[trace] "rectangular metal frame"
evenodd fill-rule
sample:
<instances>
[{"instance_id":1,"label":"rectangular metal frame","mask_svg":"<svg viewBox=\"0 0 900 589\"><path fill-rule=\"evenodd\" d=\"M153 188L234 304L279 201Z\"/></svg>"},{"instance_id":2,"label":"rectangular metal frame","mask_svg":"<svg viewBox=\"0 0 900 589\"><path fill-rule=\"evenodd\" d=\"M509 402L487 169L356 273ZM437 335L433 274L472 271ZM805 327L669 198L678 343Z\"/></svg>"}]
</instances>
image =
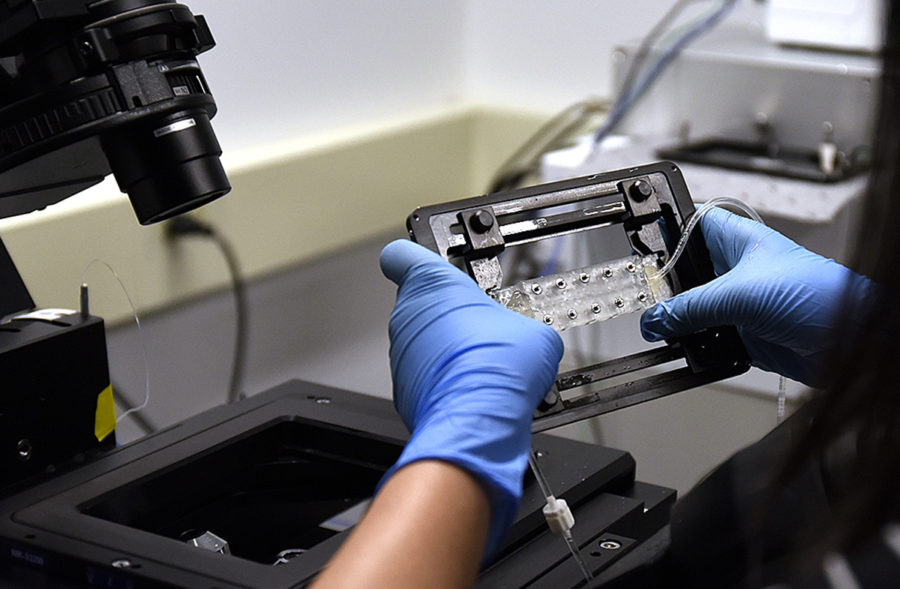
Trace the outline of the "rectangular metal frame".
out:
<instances>
[{"instance_id":1,"label":"rectangular metal frame","mask_svg":"<svg viewBox=\"0 0 900 589\"><path fill-rule=\"evenodd\" d=\"M671 162L663 162L419 208L406 219L410 238L436 252L449 261L462 265L488 295L502 286L503 275L498 255L504 248L620 224L633 251L641 255L656 255L662 263L672 254L686 220L695 208L679 168ZM553 390L535 416L533 431L542 431L740 374L749 368L749 359L734 327L722 326L668 341L665 346L560 374ZM715 275L704 240L694 235L668 278L674 294L714 279ZM684 365L667 372L646 376L567 399L557 393L587 385L602 385L606 381L650 367L682 360Z\"/></svg>"}]
</instances>

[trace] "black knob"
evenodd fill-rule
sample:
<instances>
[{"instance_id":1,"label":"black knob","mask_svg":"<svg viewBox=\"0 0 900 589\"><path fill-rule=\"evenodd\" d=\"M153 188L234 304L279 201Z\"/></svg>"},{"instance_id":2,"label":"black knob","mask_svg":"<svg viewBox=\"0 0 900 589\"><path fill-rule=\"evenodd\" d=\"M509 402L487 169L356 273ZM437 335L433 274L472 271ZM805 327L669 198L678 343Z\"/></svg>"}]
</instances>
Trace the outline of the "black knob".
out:
<instances>
[{"instance_id":1,"label":"black knob","mask_svg":"<svg viewBox=\"0 0 900 589\"><path fill-rule=\"evenodd\" d=\"M635 200L640 202L645 200L651 196L653 192L652 186L647 182L643 180L636 180L631 186L629 190L630 196Z\"/></svg>"},{"instance_id":2,"label":"black knob","mask_svg":"<svg viewBox=\"0 0 900 589\"><path fill-rule=\"evenodd\" d=\"M470 219L471 228L478 233L484 233L490 230L493 226L495 221L493 216L489 211L482 209L473 213Z\"/></svg>"}]
</instances>

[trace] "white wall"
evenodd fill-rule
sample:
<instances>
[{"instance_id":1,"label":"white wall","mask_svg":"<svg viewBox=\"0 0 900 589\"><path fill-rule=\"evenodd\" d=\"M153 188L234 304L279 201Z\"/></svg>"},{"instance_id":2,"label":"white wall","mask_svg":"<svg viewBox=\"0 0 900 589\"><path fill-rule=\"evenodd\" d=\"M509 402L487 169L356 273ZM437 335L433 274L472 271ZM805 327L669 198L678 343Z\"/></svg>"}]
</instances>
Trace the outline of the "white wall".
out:
<instances>
[{"instance_id":1,"label":"white wall","mask_svg":"<svg viewBox=\"0 0 900 589\"><path fill-rule=\"evenodd\" d=\"M271 0L250 4L242 0L185 0L194 13L205 14L218 45L199 59L221 109L214 126L226 151L353 126L414 111L470 101L503 105L550 113L588 95L607 96L611 89L610 55L615 44L643 35L671 4L673 0L527 0L444 0L436 3L417 0Z\"/></svg>"},{"instance_id":2,"label":"white wall","mask_svg":"<svg viewBox=\"0 0 900 589\"><path fill-rule=\"evenodd\" d=\"M199 59L221 110L213 123L225 151L342 128L461 100L460 89L463 44L462 23L464 4L459 0L424 2L417 0L268 0L259 3L240 0L185 0L193 12L205 15L218 45Z\"/></svg>"},{"instance_id":3,"label":"white wall","mask_svg":"<svg viewBox=\"0 0 900 589\"><path fill-rule=\"evenodd\" d=\"M589 96L609 97L612 90L611 53L616 44L643 36L674 2L670 0L570 0L549 2L537 0L469 0L466 6L465 89L468 97L477 101L519 105L536 110L559 110L571 103Z\"/></svg>"}]
</instances>

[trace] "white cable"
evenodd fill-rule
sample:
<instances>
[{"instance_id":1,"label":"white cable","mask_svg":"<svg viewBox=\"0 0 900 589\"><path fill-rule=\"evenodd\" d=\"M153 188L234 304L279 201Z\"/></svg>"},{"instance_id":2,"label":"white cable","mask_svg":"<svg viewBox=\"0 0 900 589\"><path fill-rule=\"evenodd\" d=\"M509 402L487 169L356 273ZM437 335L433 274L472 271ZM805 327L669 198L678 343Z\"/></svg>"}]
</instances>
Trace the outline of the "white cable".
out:
<instances>
[{"instance_id":1,"label":"white cable","mask_svg":"<svg viewBox=\"0 0 900 589\"><path fill-rule=\"evenodd\" d=\"M141 404L126 411L115 420L117 424L129 415L144 409L149 404L150 396L150 379L149 356L144 335L138 314L135 305L118 273L105 261L97 259L93 259L88 263L83 272L82 277L82 288L87 288L86 274L93 265L98 264L104 266L112 275L116 279L130 306L135 323L137 327L139 340L142 348L145 372L145 397Z\"/></svg>"}]
</instances>

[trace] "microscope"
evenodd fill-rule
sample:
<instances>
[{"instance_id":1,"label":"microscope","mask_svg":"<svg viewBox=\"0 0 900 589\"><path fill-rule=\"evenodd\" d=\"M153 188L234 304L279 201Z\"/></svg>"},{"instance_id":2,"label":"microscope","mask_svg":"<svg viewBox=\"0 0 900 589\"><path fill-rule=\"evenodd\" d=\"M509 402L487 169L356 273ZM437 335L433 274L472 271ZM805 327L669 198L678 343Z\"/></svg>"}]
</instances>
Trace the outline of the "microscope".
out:
<instances>
[{"instance_id":1,"label":"microscope","mask_svg":"<svg viewBox=\"0 0 900 589\"><path fill-rule=\"evenodd\" d=\"M199 207L227 193L231 188L219 158L221 151L210 123L217 107L195 56L215 46L205 18L193 15L187 6L168 0L8 0L0 4L0 218L40 210L94 185L111 173L130 200L139 223L152 224ZM90 315L86 294L79 312L56 309L38 310L5 247L0 243L0 339L0 371L4 376L4 392L0 400L1 488L81 463L93 453L115 447L115 411L109 377L103 319Z\"/></svg>"}]
</instances>

